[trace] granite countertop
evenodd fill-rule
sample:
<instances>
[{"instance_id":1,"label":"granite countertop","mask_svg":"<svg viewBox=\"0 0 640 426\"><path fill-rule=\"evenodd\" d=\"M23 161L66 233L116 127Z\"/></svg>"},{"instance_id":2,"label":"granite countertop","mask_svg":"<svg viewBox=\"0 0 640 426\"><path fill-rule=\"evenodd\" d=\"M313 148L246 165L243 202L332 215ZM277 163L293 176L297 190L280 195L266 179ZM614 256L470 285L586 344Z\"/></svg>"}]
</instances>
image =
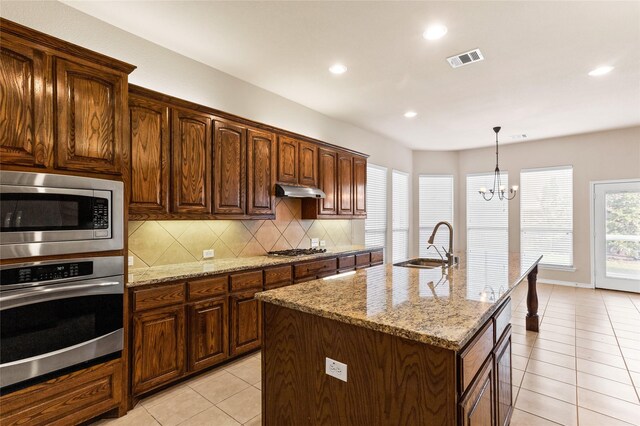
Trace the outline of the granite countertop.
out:
<instances>
[{"instance_id":1,"label":"granite countertop","mask_svg":"<svg viewBox=\"0 0 640 426\"><path fill-rule=\"evenodd\" d=\"M306 282L292 286L259 293L255 296L262 301L421 342L456 351L461 349L540 260L521 262L520 255L515 253L500 255L486 253L476 253L469 255L462 254L459 265L449 268L421 269L382 265L360 270L354 273Z\"/></svg>"},{"instance_id":2,"label":"granite countertop","mask_svg":"<svg viewBox=\"0 0 640 426\"><path fill-rule=\"evenodd\" d=\"M291 257L282 257L260 256L236 258L215 259L204 261L133 269L129 271L127 287L134 287L195 278L250 269L257 269L284 264L308 260L320 259L380 249L355 245L339 246L327 249L325 253L311 255Z\"/></svg>"}]
</instances>

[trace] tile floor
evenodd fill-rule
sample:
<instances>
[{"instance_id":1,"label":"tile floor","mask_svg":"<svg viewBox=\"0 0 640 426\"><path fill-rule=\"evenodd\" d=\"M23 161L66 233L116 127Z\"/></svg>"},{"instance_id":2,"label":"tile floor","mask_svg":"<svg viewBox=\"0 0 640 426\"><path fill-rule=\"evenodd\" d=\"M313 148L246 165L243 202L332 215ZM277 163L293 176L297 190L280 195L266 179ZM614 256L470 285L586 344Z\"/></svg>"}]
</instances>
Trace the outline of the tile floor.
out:
<instances>
[{"instance_id":1,"label":"tile floor","mask_svg":"<svg viewBox=\"0 0 640 426\"><path fill-rule=\"evenodd\" d=\"M526 332L524 318L526 311L526 285L520 286L512 296L513 395L515 406L511 424L515 426L562 425L607 426L640 424L640 295L608 291L583 289L539 284L539 297L540 333ZM261 425L261 396L260 353L246 357L183 383L143 400L125 416L119 419L101 421L96 424L145 426L150 425Z\"/></svg>"},{"instance_id":2,"label":"tile floor","mask_svg":"<svg viewBox=\"0 0 640 426\"><path fill-rule=\"evenodd\" d=\"M539 284L539 301L540 333L526 332L524 317L526 313L526 285L520 286L512 297L512 347L514 411L511 426L564 425L599 426L640 425L640 295L636 294Z\"/></svg>"}]
</instances>

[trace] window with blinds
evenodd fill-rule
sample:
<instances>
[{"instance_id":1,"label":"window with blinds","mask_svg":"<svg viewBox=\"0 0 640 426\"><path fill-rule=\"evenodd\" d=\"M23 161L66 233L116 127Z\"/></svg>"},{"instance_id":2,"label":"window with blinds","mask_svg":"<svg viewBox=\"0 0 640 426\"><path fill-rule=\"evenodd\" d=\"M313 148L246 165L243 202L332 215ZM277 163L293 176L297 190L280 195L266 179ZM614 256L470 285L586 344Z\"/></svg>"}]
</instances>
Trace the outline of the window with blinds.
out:
<instances>
[{"instance_id":1,"label":"window with blinds","mask_svg":"<svg viewBox=\"0 0 640 426\"><path fill-rule=\"evenodd\" d=\"M436 224L441 221L447 221L453 225L454 214L453 195L453 189L454 179L452 175L419 175L419 257L438 258L438 254L433 247L429 248L428 240ZM449 243L449 235L447 227L441 227L438 232L435 238L434 243L442 253L441 247L448 249Z\"/></svg>"},{"instance_id":2,"label":"window with blinds","mask_svg":"<svg viewBox=\"0 0 640 426\"><path fill-rule=\"evenodd\" d=\"M409 245L409 178L407 173L393 170L392 175L392 257L393 263L408 259Z\"/></svg>"},{"instance_id":3,"label":"window with blinds","mask_svg":"<svg viewBox=\"0 0 640 426\"><path fill-rule=\"evenodd\" d=\"M365 247L385 247L387 226L387 168L371 164L367 164L367 185L366 189L367 217L365 221Z\"/></svg>"},{"instance_id":4,"label":"window with blinds","mask_svg":"<svg viewBox=\"0 0 640 426\"><path fill-rule=\"evenodd\" d=\"M523 262L530 263L543 254L542 265L564 268L571 268L573 264L573 170L571 166L536 169L525 169L521 170L520 183L521 192L520 199L521 211L520 215L521 245L521 257Z\"/></svg>"},{"instance_id":5,"label":"window with blinds","mask_svg":"<svg viewBox=\"0 0 640 426\"><path fill-rule=\"evenodd\" d=\"M467 260L468 298L478 300L495 300L508 287L508 276L509 248L508 241L508 212L509 200L500 201L497 195L491 201L486 201L478 191L481 187L492 188L494 183L494 173L468 175L466 188L467 210ZM501 183L508 188L508 172L501 172Z\"/></svg>"}]
</instances>

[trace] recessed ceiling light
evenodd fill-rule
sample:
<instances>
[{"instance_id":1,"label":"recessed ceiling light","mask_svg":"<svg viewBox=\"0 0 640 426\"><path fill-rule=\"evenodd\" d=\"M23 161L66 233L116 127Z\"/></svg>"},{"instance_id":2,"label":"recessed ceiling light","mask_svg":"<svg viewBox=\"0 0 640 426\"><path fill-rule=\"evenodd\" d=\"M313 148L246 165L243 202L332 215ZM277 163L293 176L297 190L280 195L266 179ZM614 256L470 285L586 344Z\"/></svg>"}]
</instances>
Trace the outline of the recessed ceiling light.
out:
<instances>
[{"instance_id":1,"label":"recessed ceiling light","mask_svg":"<svg viewBox=\"0 0 640 426\"><path fill-rule=\"evenodd\" d=\"M339 75L344 73L347 71L347 67L344 65L340 63L336 63L329 68L329 71L334 74Z\"/></svg>"},{"instance_id":2,"label":"recessed ceiling light","mask_svg":"<svg viewBox=\"0 0 640 426\"><path fill-rule=\"evenodd\" d=\"M446 26L439 24L435 24L430 26L424 31L423 36L426 40L436 40L442 38L446 34L448 30Z\"/></svg>"},{"instance_id":3,"label":"recessed ceiling light","mask_svg":"<svg viewBox=\"0 0 640 426\"><path fill-rule=\"evenodd\" d=\"M604 75L608 73L614 69L614 67L610 66L602 66L593 70L588 73L589 76L599 76Z\"/></svg>"},{"instance_id":4,"label":"recessed ceiling light","mask_svg":"<svg viewBox=\"0 0 640 426\"><path fill-rule=\"evenodd\" d=\"M413 118L417 116L417 112L413 111L408 111L404 113L404 117L409 118Z\"/></svg>"}]
</instances>

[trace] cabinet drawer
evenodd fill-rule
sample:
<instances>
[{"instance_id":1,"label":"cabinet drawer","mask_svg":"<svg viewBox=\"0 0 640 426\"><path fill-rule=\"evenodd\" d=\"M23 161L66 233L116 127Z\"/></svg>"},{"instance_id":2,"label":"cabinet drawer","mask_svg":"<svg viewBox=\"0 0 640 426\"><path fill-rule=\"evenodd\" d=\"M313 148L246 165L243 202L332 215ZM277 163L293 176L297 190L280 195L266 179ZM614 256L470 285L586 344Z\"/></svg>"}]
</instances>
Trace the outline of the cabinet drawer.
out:
<instances>
[{"instance_id":1,"label":"cabinet drawer","mask_svg":"<svg viewBox=\"0 0 640 426\"><path fill-rule=\"evenodd\" d=\"M384 251L380 250L379 251L375 251L370 253L371 259L371 265L375 265L382 264L383 262L383 252Z\"/></svg>"},{"instance_id":2,"label":"cabinet drawer","mask_svg":"<svg viewBox=\"0 0 640 426\"><path fill-rule=\"evenodd\" d=\"M267 269L263 272L265 272L264 278L265 288L269 289L270 288L280 287L284 285L290 284L292 280L292 269L290 265L278 267Z\"/></svg>"},{"instance_id":3,"label":"cabinet drawer","mask_svg":"<svg viewBox=\"0 0 640 426\"><path fill-rule=\"evenodd\" d=\"M352 269L355 265L356 260L354 255L350 255L352 256L345 256L338 258L338 269L343 270L348 269Z\"/></svg>"},{"instance_id":4,"label":"cabinet drawer","mask_svg":"<svg viewBox=\"0 0 640 426\"><path fill-rule=\"evenodd\" d=\"M188 282L188 294L189 300L197 300L214 296L226 294L228 283L228 276L221 276L219 277L207 278Z\"/></svg>"},{"instance_id":5,"label":"cabinet drawer","mask_svg":"<svg viewBox=\"0 0 640 426\"><path fill-rule=\"evenodd\" d=\"M511 301L509 298L502 306L497 312L494 316L495 320L495 336L494 338L496 342L500 339L503 333L508 326L510 322L512 312L511 311Z\"/></svg>"},{"instance_id":6,"label":"cabinet drawer","mask_svg":"<svg viewBox=\"0 0 640 426\"><path fill-rule=\"evenodd\" d=\"M303 279L312 279L319 275L325 275L330 272L335 272L337 269L337 258L325 260L310 262L299 264L294 266L294 276L296 280Z\"/></svg>"},{"instance_id":7,"label":"cabinet drawer","mask_svg":"<svg viewBox=\"0 0 640 426\"><path fill-rule=\"evenodd\" d=\"M138 311L172 305L182 303L185 301L185 294L184 283L170 285L134 291L134 310Z\"/></svg>"},{"instance_id":8,"label":"cabinet drawer","mask_svg":"<svg viewBox=\"0 0 640 426\"><path fill-rule=\"evenodd\" d=\"M263 284L263 280L262 271L254 271L250 272L235 274L231 275L230 280L231 278L231 291L238 291L248 289L261 289Z\"/></svg>"},{"instance_id":9,"label":"cabinet drawer","mask_svg":"<svg viewBox=\"0 0 640 426\"><path fill-rule=\"evenodd\" d=\"M477 372L485 362L490 353L492 352L494 340L494 330L493 321L489 320L476 335L473 339L460 354L460 393L463 393L472 381Z\"/></svg>"},{"instance_id":10,"label":"cabinet drawer","mask_svg":"<svg viewBox=\"0 0 640 426\"><path fill-rule=\"evenodd\" d=\"M78 424L90 419L115 407L119 404L122 398L122 366L119 360L114 360L64 375L0 397L0 404L2 408L1 425L25 425Z\"/></svg>"},{"instance_id":11,"label":"cabinet drawer","mask_svg":"<svg viewBox=\"0 0 640 426\"><path fill-rule=\"evenodd\" d=\"M359 268L367 267L370 265L371 259L370 253L362 253L364 254L360 254L356 255L356 267Z\"/></svg>"}]
</instances>

